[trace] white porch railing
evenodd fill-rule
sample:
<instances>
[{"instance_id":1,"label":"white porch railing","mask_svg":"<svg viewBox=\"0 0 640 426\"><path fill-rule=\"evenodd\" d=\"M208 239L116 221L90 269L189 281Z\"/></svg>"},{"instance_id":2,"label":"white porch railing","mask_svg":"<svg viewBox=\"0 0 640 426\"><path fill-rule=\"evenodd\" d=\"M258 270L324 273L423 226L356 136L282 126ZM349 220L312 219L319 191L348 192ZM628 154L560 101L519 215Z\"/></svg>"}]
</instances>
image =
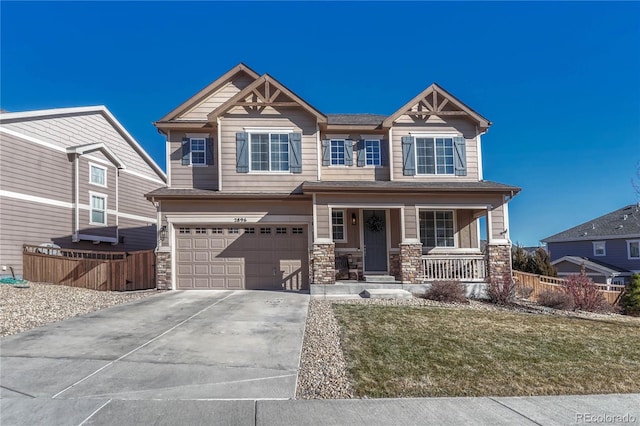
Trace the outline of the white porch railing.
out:
<instances>
[{"instance_id":1,"label":"white porch railing","mask_svg":"<svg viewBox=\"0 0 640 426\"><path fill-rule=\"evenodd\" d=\"M456 280L469 282L474 281L480 282L485 280L486 271L485 258L483 255L423 255L422 259L423 269L423 281L444 280Z\"/></svg>"}]
</instances>

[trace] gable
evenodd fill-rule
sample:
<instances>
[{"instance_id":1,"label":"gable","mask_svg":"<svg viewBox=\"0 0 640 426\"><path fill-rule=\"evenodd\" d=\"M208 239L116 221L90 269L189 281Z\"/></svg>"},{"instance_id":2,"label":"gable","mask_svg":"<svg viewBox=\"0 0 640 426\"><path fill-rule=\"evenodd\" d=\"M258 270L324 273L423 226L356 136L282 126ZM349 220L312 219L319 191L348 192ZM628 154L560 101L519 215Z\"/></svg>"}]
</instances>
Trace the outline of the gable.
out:
<instances>
[{"instance_id":1,"label":"gable","mask_svg":"<svg viewBox=\"0 0 640 426\"><path fill-rule=\"evenodd\" d=\"M384 120L383 126L387 127L391 127L394 122L410 122L444 123L447 117L462 117L467 118L475 122L478 126L481 132L487 129L492 123L486 119L439 86L434 83L406 104Z\"/></svg>"}]
</instances>

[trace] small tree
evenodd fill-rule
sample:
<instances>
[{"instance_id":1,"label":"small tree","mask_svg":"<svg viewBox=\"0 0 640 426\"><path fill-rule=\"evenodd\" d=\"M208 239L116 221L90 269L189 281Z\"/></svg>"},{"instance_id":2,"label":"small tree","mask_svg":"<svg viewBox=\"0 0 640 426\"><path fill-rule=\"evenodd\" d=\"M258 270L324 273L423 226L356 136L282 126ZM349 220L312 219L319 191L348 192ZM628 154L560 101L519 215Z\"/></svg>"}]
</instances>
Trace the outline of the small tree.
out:
<instances>
[{"instance_id":1,"label":"small tree","mask_svg":"<svg viewBox=\"0 0 640 426\"><path fill-rule=\"evenodd\" d=\"M620 305L626 315L640 316L640 274L633 274L631 278L631 282L626 287L622 296L620 300Z\"/></svg>"},{"instance_id":2,"label":"small tree","mask_svg":"<svg viewBox=\"0 0 640 426\"><path fill-rule=\"evenodd\" d=\"M529 254L519 245L517 244L512 247L512 269L524 272L529 272Z\"/></svg>"},{"instance_id":3,"label":"small tree","mask_svg":"<svg viewBox=\"0 0 640 426\"><path fill-rule=\"evenodd\" d=\"M541 247L538 247L530 258L531 269L535 271L534 273L546 276L557 277L557 272L555 267L551 263L549 255L546 250Z\"/></svg>"},{"instance_id":4,"label":"small tree","mask_svg":"<svg viewBox=\"0 0 640 426\"><path fill-rule=\"evenodd\" d=\"M582 310L592 312L605 311L611 308L598 290L598 288L586 274L584 269L578 274L570 275L565 279L564 288L564 292L570 295L573 301L575 310Z\"/></svg>"}]
</instances>

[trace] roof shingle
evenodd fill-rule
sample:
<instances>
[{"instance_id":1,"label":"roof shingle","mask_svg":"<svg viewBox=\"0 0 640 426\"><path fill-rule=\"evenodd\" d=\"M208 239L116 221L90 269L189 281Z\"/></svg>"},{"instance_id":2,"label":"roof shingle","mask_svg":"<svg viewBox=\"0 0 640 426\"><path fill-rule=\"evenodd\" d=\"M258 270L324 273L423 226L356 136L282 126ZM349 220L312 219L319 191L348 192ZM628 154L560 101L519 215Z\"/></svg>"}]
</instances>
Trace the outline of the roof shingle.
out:
<instances>
[{"instance_id":1,"label":"roof shingle","mask_svg":"<svg viewBox=\"0 0 640 426\"><path fill-rule=\"evenodd\" d=\"M640 236L640 206L636 205L629 205L556 234L541 240L544 242L564 242L607 237L618 237L634 235Z\"/></svg>"}]
</instances>

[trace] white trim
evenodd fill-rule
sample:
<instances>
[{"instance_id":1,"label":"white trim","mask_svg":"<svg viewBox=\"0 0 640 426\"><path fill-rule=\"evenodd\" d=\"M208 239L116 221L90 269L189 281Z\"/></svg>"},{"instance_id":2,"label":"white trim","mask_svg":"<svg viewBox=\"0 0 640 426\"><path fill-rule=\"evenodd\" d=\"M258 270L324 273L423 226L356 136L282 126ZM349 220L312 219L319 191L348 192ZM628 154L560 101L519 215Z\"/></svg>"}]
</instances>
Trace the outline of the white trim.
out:
<instances>
[{"instance_id":1,"label":"white trim","mask_svg":"<svg viewBox=\"0 0 640 426\"><path fill-rule=\"evenodd\" d=\"M317 177L317 181L321 181L322 156L322 146L320 134L320 128L318 123L316 123L316 149Z\"/></svg>"},{"instance_id":2,"label":"white trim","mask_svg":"<svg viewBox=\"0 0 640 426\"><path fill-rule=\"evenodd\" d=\"M204 138L205 139L210 137L210 133L185 133L186 137L190 139L194 138L196 139L200 139Z\"/></svg>"},{"instance_id":3,"label":"white trim","mask_svg":"<svg viewBox=\"0 0 640 426\"><path fill-rule=\"evenodd\" d=\"M97 236L89 234L81 234L77 233L76 236L78 240L86 240L102 242L108 242L114 244L118 243L118 238L116 237Z\"/></svg>"},{"instance_id":4,"label":"white trim","mask_svg":"<svg viewBox=\"0 0 640 426\"><path fill-rule=\"evenodd\" d=\"M410 133L410 134L414 139L413 143L414 147L414 155L415 173L414 177L422 178L426 176L431 177L444 177L449 178L456 175L455 164L455 142L453 138L457 136L460 137L464 137L458 132L447 134L446 132L432 133L434 134L428 133L427 134L421 133ZM437 173L438 164L437 161L437 153L435 138L442 138L451 139L453 154L452 161L453 159L453 173ZM417 139L419 138L424 139L429 138L434 140L433 147L434 173L418 173L418 158Z\"/></svg>"},{"instance_id":5,"label":"white trim","mask_svg":"<svg viewBox=\"0 0 640 426\"><path fill-rule=\"evenodd\" d=\"M216 120L217 126L217 159L215 155L212 156L215 165L217 164L218 191L222 191L223 186L222 185L223 180L222 167L222 137L221 122L221 118L217 116Z\"/></svg>"},{"instance_id":6,"label":"white trim","mask_svg":"<svg viewBox=\"0 0 640 426\"><path fill-rule=\"evenodd\" d=\"M243 127L243 130L248 133L285 133L289 134L295 132L295 128L291 127L283 128L285 127Z\"/></svg>"},{"instance_id":7,"label":"white trim","mask_svg":"<svg viewBox=\"0 0 640 426\"><path fill-rule=\"evenodd\" d=\"M478 180L483 180L483 163L482 154L481 139L481 135L485 133L482 133L478 134L477 129L477 125L476 128L476 134L477 134L476 138L477 160Z\"/></svg>"},{"instance_id":8,"label":"white trim","mask_svg":"<svg viewBox=\"0 0 640 426\"><path fill-rule=\"evenodd\" d=\"M508 201L506 201L502 204L503 214L503 223L505 227L504 232L504 238L510 241L510 231L509 218Z\"/></svg>"},{"instance_id":9,"label":"white trim","mask_svg":"<svg viewBox=\"0 0 640 426\"><path fill-rule=\"evenodd\" d=\"M389 171L390 181L394 181L394 170L393 163L394 165L393 148L393 143L392 132L393 128L391 127L388 132L388 151Z\"/></svg>"},{"instance_id":10,"label":"white trim","mask_svg":"<svg viewBox=\"0 0 640 426\"><path fill-rule=\"evenodd\" d=\"M362 137L364 157L365 155L364 167L373 168L379 167L383 167L382 160L382 145L380 136L374 138ZM367 151L366 142L378 142L379 164L367 164Z\"/></svg>"},{"instance_id":11,"label":"white trim","mask_svg":"<svg viewBox=\"0 0 640 426\"><path fill-rule=\"evenodd\" d=\"M350 139L350 135L348 134L325 134L325 138L329 139L330 141L331 139L338 140L343 140Z\"/></svg>"},{"instance_id":12,"label":"white trim","mask_svg":"<svg viewBox=\"0 0 640 426\"><path fill-rule=\"evenodd\" d=\"M406 237L406 233L405 214L405 208L401 206L400 211L400 217L401 237L401 241L404 241Z\"/></svg>"},{"instance_id":13,"label":"white trim","mask_svg":"<svg viewBox=\"0 0 640 426\"><path fill-rule=\"evenodd\" d=\"M3 190L0 189L0 197L10 198L42 204L66 208L74 209L74 203L67 202L35 196Z\"/></svg>"},{"instance_id":14,"label":"white trim","mask_svg":"<svg viewBox=\"0 0 640 426\"><path fill-rule=\"evenodd\" d=\"M167 217L170 246L171 270L171 289L176 291L177 287L177 270L176 266L177 262L176 255L176 247L177 235L175 231L175 227L173 223L169 222Z\"/></svg>"},{"instance_id":15,"label":"white trim","mask_svg":"<svg viewBox=\"0 0 640 426\"><path fill-rule=\"evenodd\" d=\"M331 225L330 232L331 240L335 243L348 243L347 233L346 214L347 209L333 209L329 208L330 223L330 227ZM333 233L333 213L334 211L342 213L342 221L343 239L335 239Z\"/></svg>"},{"instance_id":16,"label":"white trim","mask_svg":"<svg viewBox=\"0 0 640 426\"><path fill-rule=\"evenodd\" d=\"M167 130L167 136L165 142L165 159L167 174L167 185L170 186L171 184L171 170L172 166L171 165L171 130Z\"/></svg>"},{"instance_id":17,"label":"white trim","mask_svg":"<svg viewBox=\"0 0 640 426\"><path fill-rule=\"evenodd\" d=\"M423 244L423 253L425 248L430 250L427 251L429 252L433 249L454 250L460 248L458 242L459 232L458 228L457 213L457 209L447 209L443 208L431 209L422 209L416 207L416 223L418 240ZM445 247L435 246L433 247L425 245L422 241L421 229L420 224L420 214L421 210L423 211L442 212L452 212L453 232L453 246L443 246ZM434 222L434 230L437 234L437 230ZM436 220L434 215L434 221Z\"/></svg>"},{"instance_id":18,"label":"white trim","mask_svg":"<svg viewBox=\"0 0 640 426\"><path fill-rule=\"evenodd\" d=\"M244 128L247 134L247 140L248 162L249 171L248 174L263 175L288 175L292 174L290 165L291 159L288 157L287 164L288 170L272 170L272 147L271 134L287 134L288 144L288 149L290 149L291 143L289 136L294 130L284 130L278 129L246 131L249 128ZM251 136L254 134L265 134L269 135L268 140L268 170L253 170L252 157L252 145Z\"/></svg>"},{"instance_id":19,"label":"white trim","mask_svg":"<svg viewBox=\"0 0 640 426\"><path fill-rule=\"evenodd\" d=\"M328 167L335 168L344 168L349 166L346 163L346 154L347 138L329 138L329 163ZM343 149L342 156L345 164L333 164L332 145L333 141L338 142L342 142L342 151ZM352 163L353 161L353 153L352 155Z\"/></svg>"},{"instance_id":20,"label":"white trim","mask_svg":"<svg viewBox=\"0 0 640 426\"><path fill-rule=\"evenodd\" d=\"M594 241L592 242L593 256L596 257L605 257L606 255L606 240L602 240L598 241ZM603 253L599 254L597 251L598 246L601 246Z\"/></svg>"},{"instance_id":21,"label":"white trim","mask_svg":"<svg viewBox=\"0 0 640 426\"><path fill-rule=\"evenodd\" d=\"M89 191L89 224L99 226L108 226L108 196L107 194L91 191ZM103 211L104 213L104 222L100 223L101 222L94 222L93 219L92 213L94 210L99 211ZM102 198L104 201L104 210L101 210L93 207L93 201L92 203L94 197L98 198Z\"/></svg>"},{"instance_id":22,"label":"white trim","mask_svg":"<svg viewBox=\"0 0 640 426\"><path fill-rule=\"evenodd\" d=\"M333 208L352 208L356 209L360 208L373 209L381 209L379 210L390 208L401 208L406 206L404 204L388 203L332 203L327 205L328 207Z\"/></svg>"},{"instance_id":23,"label":"white trim","mask_svg":"<svg viewBox=\"0 0 640 426\"><path fill-rule=\"evenodd\" d=\"M425 209L445 209L452 210L450 209L458 210L462 209L471 210L485 210L492 206L487 204L453 204L449 203L445 204L432 203L430 204L416 204L415 207Z\"/></svg>"},{"instance_id":24,"label":"white trim","mask_svg":"<svg viewBox=\"0 0 640 426\"><path fill-rule=\"evenodd\" d=\"M318 236L318 226L317 217L318 219L317 210L317 200L316 193L312 193L312 216L313 230L313 234L314 242Z\"/></svg>"},{"instance_id":25,"label":"white trim","mask_svg":"<svg viewBox=\"0 0 640 426\"><path fill-rule=\"evenodd\" d=\"M207 161L207 137L188 137L189 141L189 165L195 167L204 167L208 166ZM203 161L198 163L194 163L193 159L193 155L194 151L193 144L194 140L203 141L203 147L202 151L198 150L197 153L203 153Z\"/></svg>"},{"instance_id":26,"label":"white trim","mask_svg":"<svg viewBox=\"0 0 640 426\"><path fill-rule=\"evenodd\" d=\"M634 243L638 243L639 247L639 251L640 249L640 239L636 239L638 240L626 240L627 250L627 254L628 260L636 260L640 259L640 257L631 257L631 244Z\"/></svg>"},{"instance_id":27,"label":"white trim","mask_svg":"<svg viewBox=\"0 0 640 426\"><path fill-rule=\"evenodd\" d=\"M201 214L190 216L164 214L168 222L175 224L232 224L238 227L242 227L248 224L254 223L293 224L311 224L312 216L306 215L270 215L266 213L262 214L258 214L241 212L235 213L221 213ZM237 219L246 219L246 221L237 221Z\"/></svg>"},{"instance_id":28,"label":"white trim","mask_svg":"<svg viewBox=\"0 0 640 426\"><path fill-rule=\"evenodd\" d=\"M108 188L107 177L107 171L108 171L107 167L101 166L97 164L90 162L88 162L89 170L89 184L104 188ZM103 171L104 173L104 182L103 184L97 183L92 181L93 174L92 173L92 168L95 168L94 167Z\"/></svg>"},{"instance_id":29,"label":"white trim","mask_svg":"<svg viewBox=\"0 0 640 426\"><path fill-rule=\"evenodd\" d=\"M111 214L115 214L120 218L128 219L133 220L150 223L157 224L157 219L155 218L146 217L129 213L117 212L109 210L110 215Z\"/></svg>"}]
</instances>

